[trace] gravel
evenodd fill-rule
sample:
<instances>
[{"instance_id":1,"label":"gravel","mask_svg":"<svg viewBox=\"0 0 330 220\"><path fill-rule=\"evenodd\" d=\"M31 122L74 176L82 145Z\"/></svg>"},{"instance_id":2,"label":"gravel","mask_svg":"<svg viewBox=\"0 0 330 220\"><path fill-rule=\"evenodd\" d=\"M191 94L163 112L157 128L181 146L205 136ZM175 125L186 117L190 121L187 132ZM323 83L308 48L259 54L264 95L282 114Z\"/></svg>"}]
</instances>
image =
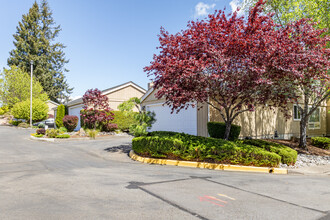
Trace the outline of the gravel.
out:
<instances>
[{"instance_id":1,"label":"gravel","mask_svg":"<svg viewBox=\"0 0 330 220\"><path fill-rule=\"evenodd\" d=\"M320 156L304 154L298 154L297 159L297 160L294 166L289 166L285 164L280 164L280 167L283 168L299 168L311 166L325 165L330 164L330 156Z\"/></svg>"}]
</instances>

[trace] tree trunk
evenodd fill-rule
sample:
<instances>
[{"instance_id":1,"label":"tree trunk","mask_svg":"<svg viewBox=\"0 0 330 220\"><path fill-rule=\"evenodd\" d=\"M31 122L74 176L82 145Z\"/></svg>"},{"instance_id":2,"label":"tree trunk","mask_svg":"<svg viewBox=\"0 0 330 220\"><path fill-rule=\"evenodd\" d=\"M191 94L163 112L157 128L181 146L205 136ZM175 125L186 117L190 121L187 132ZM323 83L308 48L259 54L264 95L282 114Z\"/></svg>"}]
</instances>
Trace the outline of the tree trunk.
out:
<instances>
[{"instance_id":1,"label":"tree trunk","mask_svg":"<svg viewBox=\"0 0 330 220\"><path fill-rule=\"evenodd\" d=\"M307 121L305 117L303 117L300 122L300 138L299 147L304 148L302 149L307 149L306 130L307 132Z\"/></svg>"},{"instance_id":2,"label":"tree trunk","mask_svg":"<svg viewBox=\"0 0 330 220\"><path fill-rule=\"evenodd\" d=\"M231 121L227 121L225 122L226 126L224 137L225 140L228 140L229 138L231 127Z\"/></svg>"}]
</instances>

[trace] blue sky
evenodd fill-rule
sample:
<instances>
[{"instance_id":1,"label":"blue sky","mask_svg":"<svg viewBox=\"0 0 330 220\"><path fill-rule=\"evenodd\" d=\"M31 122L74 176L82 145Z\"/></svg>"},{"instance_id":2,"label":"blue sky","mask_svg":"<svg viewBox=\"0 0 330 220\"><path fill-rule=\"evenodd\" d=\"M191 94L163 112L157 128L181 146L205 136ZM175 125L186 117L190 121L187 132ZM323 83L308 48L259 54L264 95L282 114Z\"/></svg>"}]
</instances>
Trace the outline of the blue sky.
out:
<instances>
[{"instance_id":1,"label":"blue sky","mask_svg":"<svg viewBox=\"0 0 330 220\"><path fill-rule=\"evenodd\" d=\"M171 0L161 1L151 0L145 1L130 0L123 1L101 0L47 0L53 12L53 17L57 24L61 25L62 30L57 40L67 46L65 50L66 56L70 61L65 67L71 71L66 74L69 85L74 88L71 96L75 98L83 95L86 90L92 88L106 89L128 81L132 81L145 88L150 80L142 68L148 65L157 51L159 30L161 26L173 34L185 28L188 20L203 19L208 12L213 13L215 9L225 9L228 13L239 4L239 0ZM1 5L0 22L1 31L0 38L0 68L7 67L7 59L9 55L9 51L13 49L13 35L20 20L33 4L34 0L0 0Z\"/></svg>"}]
</instances>

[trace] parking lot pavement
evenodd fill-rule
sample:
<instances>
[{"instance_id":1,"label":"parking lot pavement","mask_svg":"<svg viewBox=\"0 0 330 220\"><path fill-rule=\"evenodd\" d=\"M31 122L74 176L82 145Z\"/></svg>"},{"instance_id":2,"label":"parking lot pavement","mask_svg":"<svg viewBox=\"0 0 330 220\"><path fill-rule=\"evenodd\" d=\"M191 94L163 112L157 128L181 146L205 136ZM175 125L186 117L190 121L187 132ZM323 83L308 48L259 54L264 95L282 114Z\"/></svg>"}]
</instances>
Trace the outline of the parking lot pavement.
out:
<instances>
[{"instance_id":1,"label":"parking lot pavement","mask_svg":"<svg viewBox=\"0 0 330 220\"><path fill-rule=\"evenodd\" d=\"M131 160L127 155L130 148L131 137L115 137L106 140L86 141L76 141L53 143L33 141L28 138L31 131L0 126L0 219L309 219L330 219L330 176L278 175L230 172L168 166L142 164Z\"/></svg>"}]
</instances>

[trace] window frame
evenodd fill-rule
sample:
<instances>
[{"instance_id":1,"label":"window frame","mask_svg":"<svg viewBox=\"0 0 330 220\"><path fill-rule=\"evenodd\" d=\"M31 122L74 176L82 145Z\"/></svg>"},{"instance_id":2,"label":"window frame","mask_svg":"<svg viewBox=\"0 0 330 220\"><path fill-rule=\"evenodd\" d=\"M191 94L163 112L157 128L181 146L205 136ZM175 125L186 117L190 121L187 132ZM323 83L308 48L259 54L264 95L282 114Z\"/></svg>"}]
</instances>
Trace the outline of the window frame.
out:
<instances>
[{"instance_id":1,"label":"window frame","mask_svg":"<svg viewBox=\"0 0 330 220\"><path fill-rule=\"evenodd\" d=\"M301 121L301 116L298 105L296 104L294 104L293 107L293 120L296 121ZM296 113L297 110L297 114L299 117L298 118L294 117L296 116L295 112ZM296 108L296 112L295 110Z\"/></svg>"},{"instance_id":2,"label":"window frame","mask_svg":"<svg viewBox=\"0 0 330 220\"><path fill-rule=\"evenodd\" d=\"M317 130L321 129L321 108L319 107L318 106L317 110L316 110L312 113L315 113L318 109L318 117L319 115L318 120L318 122L310 122L310 118L311 116L309 117L308 122L308 129L311 130ZM311 124L313 124L313 127L310 127ZM318 125L318 127L315 127L315 125Z\"/></svg>"}]
</instances>

